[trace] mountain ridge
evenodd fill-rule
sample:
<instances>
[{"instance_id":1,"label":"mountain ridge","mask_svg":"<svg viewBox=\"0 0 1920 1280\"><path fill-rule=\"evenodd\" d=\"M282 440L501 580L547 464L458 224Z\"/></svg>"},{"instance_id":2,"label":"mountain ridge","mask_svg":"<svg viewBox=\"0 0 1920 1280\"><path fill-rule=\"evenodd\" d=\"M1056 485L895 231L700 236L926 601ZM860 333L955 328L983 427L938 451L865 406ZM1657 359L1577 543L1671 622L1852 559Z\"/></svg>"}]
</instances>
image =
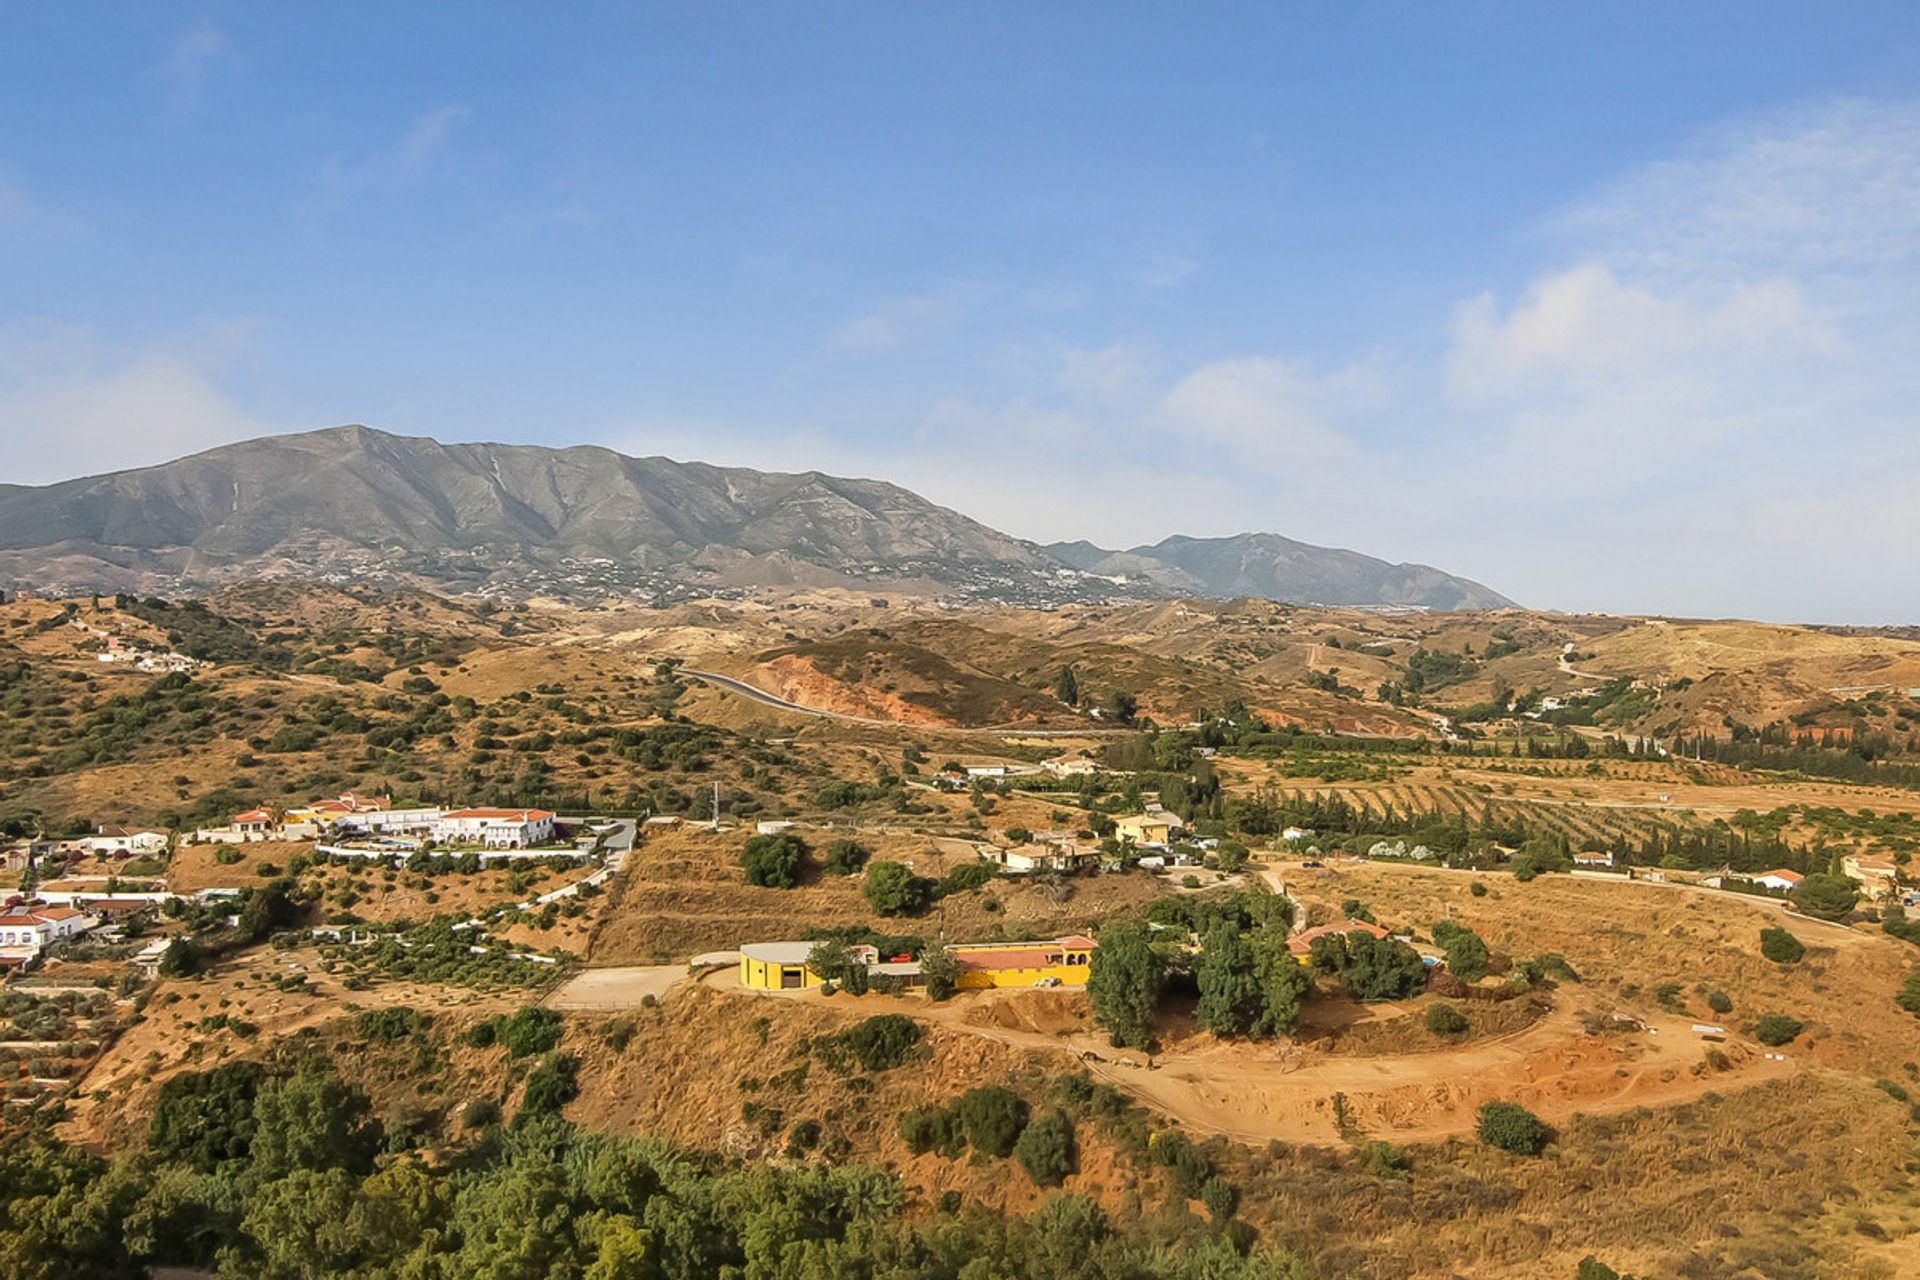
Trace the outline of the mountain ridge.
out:
<instances>
[{"instance_id":1,"label":"mountain ridge","mask_svg":"<svg viewBox=\"0 0 1920 1280\"><path fill-rule=\"evenodd\" d=\"M550 587L571 581L582 591L669 584L680 574L738 586L908 582L961 588L976 595L1070 592L1078 576L1123 577L1140 590L1255 595L1301 602L1492 608L1512 603L1481 585L1425 566L1392 566L1374 558L1259 533L1228 539L1171 538L1151 547L1116 553L1083 541L1046 548L1018 539L886 481L629 456L598 445L447 444L356 424L231 443L156 465L35 486L0 484L0 575L18 581L100 591L217 584L246 576L416 580L463 587Z\"/></svg>"}]
</instances>

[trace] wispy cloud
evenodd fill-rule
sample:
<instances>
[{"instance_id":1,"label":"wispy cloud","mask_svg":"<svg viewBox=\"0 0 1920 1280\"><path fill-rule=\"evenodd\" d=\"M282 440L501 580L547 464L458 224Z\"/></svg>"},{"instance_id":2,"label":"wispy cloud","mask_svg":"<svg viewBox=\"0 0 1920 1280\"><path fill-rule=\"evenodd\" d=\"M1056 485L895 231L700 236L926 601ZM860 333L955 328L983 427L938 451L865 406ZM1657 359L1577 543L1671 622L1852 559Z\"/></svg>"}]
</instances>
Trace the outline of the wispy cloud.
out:
<instances>
[{"instance_id":1,"label":"wispy cloud","mask_svg":"<svg viewBox=\"0 0 1920 1280\"><path fill-rule=\"evenodd\" d=\"M903 295L885 300L834 329L828 336L827 346L843 351L873 351L897 347L935 335L952 322L963 304L965 291L952 288L936 292Z\"/></svg>"},{"instance_id":2,"label":"wispy cloud","mask_svg":"<svg viewBox=\"0 0 1920 1280\"><path fill-rule=\"evenodd\" d=\"M230 55L229 44L224 32L208 18L202 18L175 40L167 56L156 71L167 91L169 110L177 114L186 112L196 105L204 91L212 68Z\"/></svg>"},{"instance_id":3,"label":"wispy cloud","mask_svg":"<svg viewBox=\"0 0 1920 1280\"><path fill-rule=\"evenodd\" d=\"M354 158L330 160L321 171L321 184L324 204L331 208L375 191L405 186L422 178L441 162L453 145L457 128L470 112L463 105L451 104L430 109L413 118L392 142Z\"/></svg>"}]
</instances>

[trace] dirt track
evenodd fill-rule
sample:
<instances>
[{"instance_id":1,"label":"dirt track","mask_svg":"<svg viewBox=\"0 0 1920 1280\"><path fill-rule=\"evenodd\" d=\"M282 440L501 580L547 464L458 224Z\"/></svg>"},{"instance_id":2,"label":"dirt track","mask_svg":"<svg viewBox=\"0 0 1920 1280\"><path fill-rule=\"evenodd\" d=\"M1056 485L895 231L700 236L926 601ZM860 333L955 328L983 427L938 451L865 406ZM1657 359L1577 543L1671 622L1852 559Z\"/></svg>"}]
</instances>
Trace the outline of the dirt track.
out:
<instances>
[{"instance_id":1,"label":"dirt track","mask_svg":"<svg viewBox=\"0 0 1920 1280\"><path fill-rule=\"evenodd\" d=\"M1579 1112L1600 1113L1674 1104L1791 1074L1794 1062L1766 1059L1756 1047L1736 1041L1718 1045L1733 1065L1718 1073L1703 1066L1705 1045L1682 1016L1645 1016L1644 1028L1588 1035L1581 1024L1593 998L1578 989L1562 988L1553 1012L1520 1032L1446 1051L1337 1058L1290 1042L1273 1045L1209 1042L1196 1050L1150 1060L1144 1054L1111 1048L1103 1036L1064 1012L1065 992L985 991L936 1005L915 1001L887 1005L936 1026L1020 1047L1074 1054L1096 1077L1194 1129L1247 1141L1334 1145L1346 1141L1335 1118L1335 1098L1343 1095L1351 1124L1371 1136L1406 1141L1438 1140L1471 1132L1479 1105L1495 1098L1520 1102L1551 1122ZM709 986L738 991L737 975L725 970L702 979ZM815 993L756 993L772 998L821 1000ZM837 1006L852 1014L869 1006L848 999Z\"/></svg>"}]
</instances>

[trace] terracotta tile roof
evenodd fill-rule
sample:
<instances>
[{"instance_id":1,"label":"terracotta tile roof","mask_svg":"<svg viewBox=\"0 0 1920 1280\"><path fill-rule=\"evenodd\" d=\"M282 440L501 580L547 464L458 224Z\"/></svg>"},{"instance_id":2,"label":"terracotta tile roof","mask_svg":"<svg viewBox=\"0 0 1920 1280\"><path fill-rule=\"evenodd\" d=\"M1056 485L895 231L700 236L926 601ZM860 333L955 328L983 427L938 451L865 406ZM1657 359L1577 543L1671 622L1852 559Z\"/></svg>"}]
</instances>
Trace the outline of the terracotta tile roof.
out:
<instances>
[{"instance_id":1,"label":"terracotta tile roof","mask_svg":"<svg viewBox=\"0 0 1920 1280\"><path fill-rule=\"evenodd\" d=\"M532 822L555 817L554 812L538 809L515 810L495 808L476 808L451 812L444 816L449 819L513 820L523 822Z\"/></svg>"},{"instance_id":2,"label":"terracotta tile roof","mask_svg":"<svg viewBox=\"0 0 1920 1280\"><path fill-rule=\"evenodd\" d=\"M1300 956L1310 951L1312 941L1318 937L1338 934L1365 933L1377 939L1385 939L1388 935L1388 931L1377 925L1362 921L1347 920L1338 923L1321 926L1304 931L1289 940L1288 945L1290 952Z\"/></svg>"}]
</instances>

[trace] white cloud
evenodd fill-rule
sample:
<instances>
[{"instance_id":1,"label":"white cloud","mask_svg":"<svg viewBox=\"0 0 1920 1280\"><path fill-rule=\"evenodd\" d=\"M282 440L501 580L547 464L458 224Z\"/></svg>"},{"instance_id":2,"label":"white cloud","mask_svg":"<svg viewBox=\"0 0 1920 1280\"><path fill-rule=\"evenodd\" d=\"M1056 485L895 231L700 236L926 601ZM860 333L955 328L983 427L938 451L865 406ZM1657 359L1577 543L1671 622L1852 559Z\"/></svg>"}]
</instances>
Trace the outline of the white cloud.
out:
<instances>
[{"instance_id":1,"label":"white cloud","mask_svg":"<svg viewBox=\"0 0 1920 1280\"><path fill-rule=\"evenodd\" d=\"M1383 390L1376 371L1357 365L1322 375L1301 362L1264 356L1247 356L1214 361L1198 367L1179 380L1160 401L1161 414L1170 426L1184 434L1282 467L1350 458L1355 447L1334 425L1342 418L1377 403Z\"/></svg>"},{"instance_id":2,"label":"white cloud","mask_svg":"<svg viewBox=\"0 0 1920 1280\"><path fill-rule=\"evenodd\" d=\"M1449 377L1454 389L1474 398L1509 399L1557 382L1591 390L1648 374L1784 348L1824 348L1834 337L1809 319L1798 287L1789 279L1737 285L1710 301L1658 295L1651 289L1621 282L1607 266L1588 264L1540 277L1504 316L1489 293L1460 306L1453 320Z\"/></svg>"},{"instance_id":3,"label":"white cloud","mask_svg":"<svg viewBox=\"0 0 1920 1280\"><path fill-rule=\"evenodd\" d=\"M167 87L170 109L177 113L189 110L197 103L205 88L209 74L214 65L229 55L229 46L224 32L209 19L203 18L176 40L169 53L158 69L158 75Z\"/></svg>"},{"instance_id":4,"label":"white cloud","mask_svg":"<svg viewBox=\"0 0 1920 1280\"><path fill-rule=\"evenodd\" d=\"M41 326L0 331L0 422L6 423L5 482L39 483L153 464L220 444L261 434L266 428L234 403L218 384L228 362L245 340L244 329L228 328L200 334L182 342L137 349L113 349L81 330Z\"/></svg>"}]
</instances>

